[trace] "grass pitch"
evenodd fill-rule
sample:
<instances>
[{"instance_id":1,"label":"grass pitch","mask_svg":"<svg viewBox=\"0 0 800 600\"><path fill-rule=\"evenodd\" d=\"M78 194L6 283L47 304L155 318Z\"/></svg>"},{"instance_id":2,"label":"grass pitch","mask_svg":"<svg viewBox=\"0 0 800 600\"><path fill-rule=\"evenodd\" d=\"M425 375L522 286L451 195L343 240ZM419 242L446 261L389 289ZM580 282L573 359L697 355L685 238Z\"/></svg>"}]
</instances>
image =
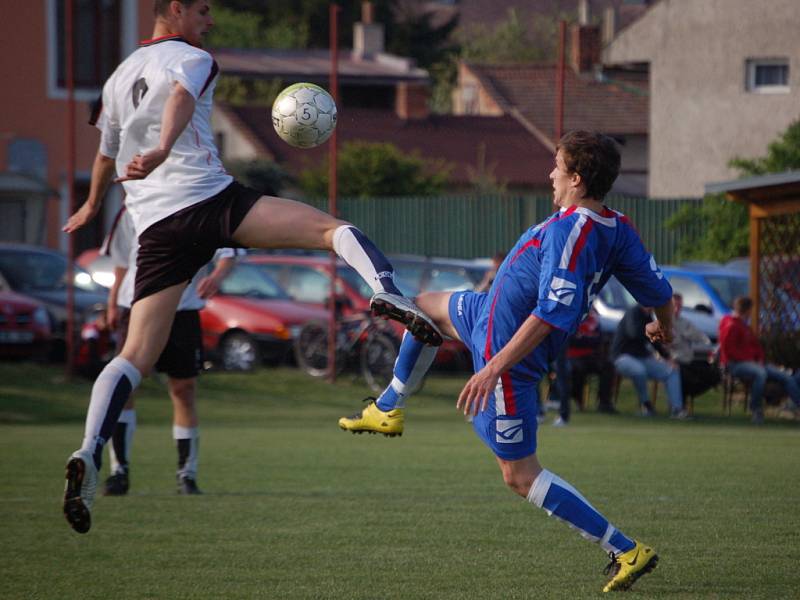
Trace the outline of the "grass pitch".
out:
<instances>
[{"instance_id":1,"label":"grass pitch","mask_svg":"<svg viewBox=\"0 0 800 600\"><path fill-rule=\"evenodd\" d=\"M492 456L453 407L464 376L433 376L407 412L406 433L400 438L345 434L336 427L337 417L354 412L365 390L347 378L333 387L288 369L267 369L251 375L207 374L200 381L201 446L199 483L205 494L197 498L175 495L171 410L164 388L150 379L138 395L139 426L133 448L131 494L123 498L98 497L89 534L74 534L61 514L64 463L80 441L90 384L82 381L65 382L58 369L2 363L0 377L0 598L118 599L211 598L471 599L578 598L600 596L606 559L599 548L505 489ZM697 401L695 422L636 418L631 390L623 386L618 417L576 412L569 428L540 427L539 454L542 463L578 488L592 503L625 532L655 546L661 557L659 568L638 582L631 593L640 598L796 598L800 593L797 581L800 547L800 424L772 420L760 428L751 427L739 407L732 418L719 415L719 391L713 391Z\"/></svg>"}]
</instances>

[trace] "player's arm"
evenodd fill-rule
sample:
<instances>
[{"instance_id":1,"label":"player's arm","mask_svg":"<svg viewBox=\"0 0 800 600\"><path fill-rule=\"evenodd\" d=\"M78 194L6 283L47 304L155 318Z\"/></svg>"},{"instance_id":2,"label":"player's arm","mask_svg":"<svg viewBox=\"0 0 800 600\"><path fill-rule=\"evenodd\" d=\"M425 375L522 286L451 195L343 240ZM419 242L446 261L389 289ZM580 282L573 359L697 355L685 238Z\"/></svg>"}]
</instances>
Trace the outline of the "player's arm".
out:
<instances>
[{"instance_id":1,"label":"player's arm","mask_svg":"<svg viewBox=\"0 0 800 600\"><path fill-rule=\"evenodd\" d=\"M477 373L470 378L459 396L456 407L463 410L465 414L475 414L485 409L489 397L493 394L500 376L518 363L535 349L549 334L553 329L552 325L532 315L527 318L505 346Z\"/></svg>"},{"instance_id":2,"label":"player's arm","mask_svg":"<svg viewBox=\"0 0 800 600\"><path fill-rule=\"evenodd\" d=\"M221 258L216 263L212 273L200 280L197 285L198 294L201 298L206 299L210 298L218 292L221 283L232 269L236 262L235 257L230 256Z\"/></svg>"},{"instance_id":3,"label":"player's arm","mask_svg":"<svg viewBox=\"0 0 800 600\"><path fill-rule=\"evenodd\" d=\"M162 117L160 138L158 147L143 154L137 154L126 166L124 175L116 181L122 181L142 179L148 176L151 172L165 161L175 143L190 121L194 112L196 102L194 97L181 83L175 82L164 107Z\"/></svg>"},{"instance_id":4,"label":"player's arm","mask_svg":"<svg viewBox=\"0 0 800 600\"><path fill-rule=\"evenodd\" d=\"M115 173L115 159L104 155L102 152L98 151L93 164L91 177L90 190L87 199L77 212L71 215L62 229L66 233L71 233L82 227L92 219L98 213L105 195L111 183Z\"/></svg>"}]
</instances>

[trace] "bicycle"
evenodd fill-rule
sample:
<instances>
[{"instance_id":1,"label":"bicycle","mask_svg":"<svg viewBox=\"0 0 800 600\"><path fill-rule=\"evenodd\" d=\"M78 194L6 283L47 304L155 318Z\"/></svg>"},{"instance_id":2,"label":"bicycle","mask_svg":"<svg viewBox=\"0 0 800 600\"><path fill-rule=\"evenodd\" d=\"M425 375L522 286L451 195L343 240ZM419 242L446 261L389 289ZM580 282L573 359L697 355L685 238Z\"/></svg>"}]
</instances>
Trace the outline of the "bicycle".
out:
<instances>
[{"instance_id":1,"label":"bicycle","mask_svg":"<svg viewBox=\"0 0 800 600\"><path fill-rule=\"evenodd\" d=\"M371 389L376 392L382 391L392 380L394 363L397 357L400 341L387 322L372 317L370 312L348 315L337 319L335 335L335 366L337 375L346 369L356 367ZM295 357L299 367L312 377L319 378L328 375L329 327L328 322L318 321L311 321L302 326L294 342Z\"/></svg>"}]
</instances>

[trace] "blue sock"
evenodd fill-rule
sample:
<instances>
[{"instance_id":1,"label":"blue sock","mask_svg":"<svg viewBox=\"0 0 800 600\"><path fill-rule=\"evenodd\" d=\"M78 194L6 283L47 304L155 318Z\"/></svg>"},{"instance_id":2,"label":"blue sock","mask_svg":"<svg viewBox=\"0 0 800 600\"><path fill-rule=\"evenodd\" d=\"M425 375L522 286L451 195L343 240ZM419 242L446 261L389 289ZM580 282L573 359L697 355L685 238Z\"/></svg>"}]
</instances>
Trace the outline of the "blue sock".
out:
<instances>
[{"instance_id":1,"label":"blue sock","mask_svg":"<svg viewBox=\"0 0 800 600\"><path fill-rule=\"evenodd\" d=\"M612 552L617 555L626 552L635 546L635 542L624 535L614 527L576 490L572 486L549 471L543 470L535 480L528 494L528 501L546 511L549 515L558 518L577 530L584 538L597 543L607 552Z\"/></svg>"},{"instance_id":2,"label":"blue sock","mask_svg":"<svg viewBox=\"0 0 800 600\"><path fill-rule=\"evenodd\" d=\"M406 332L403 337L398 356L394 366L394 372L392 381L376 402L377 407L384 412L403 407L407 396L414 392L429 369L439 347L430 346L418 341L410 334Z\"/></svg>"}]
</instances>

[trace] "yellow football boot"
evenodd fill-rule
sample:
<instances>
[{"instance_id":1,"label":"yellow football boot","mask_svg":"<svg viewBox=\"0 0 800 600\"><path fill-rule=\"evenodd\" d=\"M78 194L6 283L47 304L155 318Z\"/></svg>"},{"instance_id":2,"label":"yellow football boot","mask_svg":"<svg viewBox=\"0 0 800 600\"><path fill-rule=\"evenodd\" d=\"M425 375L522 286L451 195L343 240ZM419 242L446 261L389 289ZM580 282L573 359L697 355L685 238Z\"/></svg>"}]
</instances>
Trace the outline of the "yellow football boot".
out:
<instances>
[{"instance_id":1,"label":"yellow football boot","mask_svg":"<svg viewBox=\"0 0 800 600\"><path fill-rule=\"evenodd\" d=\"M366 432L371 434L380 433L390 437L401 436L404 428L404 416L403 409L398 408L387 412L381 411L375 403L374 399L367 399L371 400L367 407L360 412L355 414L350 417L343 417L339 419L339 425L341 429L355 433L361 433Z\"/></svg>"},{"instance_id":2,"label":"yellow football boot","mask_svg":"<svg viewBox=\"0 0 800 600\"><path fill-rule=\"evenodd\" d=\"M652 571L657 566L658 557L653 548L644 545L636 540L634 548L617 556L610 552L611 563L606 567L605 574L610 574L611 578L604 588L603 592L627 590L642 576Z\"/></svg>"}]
</instances>

